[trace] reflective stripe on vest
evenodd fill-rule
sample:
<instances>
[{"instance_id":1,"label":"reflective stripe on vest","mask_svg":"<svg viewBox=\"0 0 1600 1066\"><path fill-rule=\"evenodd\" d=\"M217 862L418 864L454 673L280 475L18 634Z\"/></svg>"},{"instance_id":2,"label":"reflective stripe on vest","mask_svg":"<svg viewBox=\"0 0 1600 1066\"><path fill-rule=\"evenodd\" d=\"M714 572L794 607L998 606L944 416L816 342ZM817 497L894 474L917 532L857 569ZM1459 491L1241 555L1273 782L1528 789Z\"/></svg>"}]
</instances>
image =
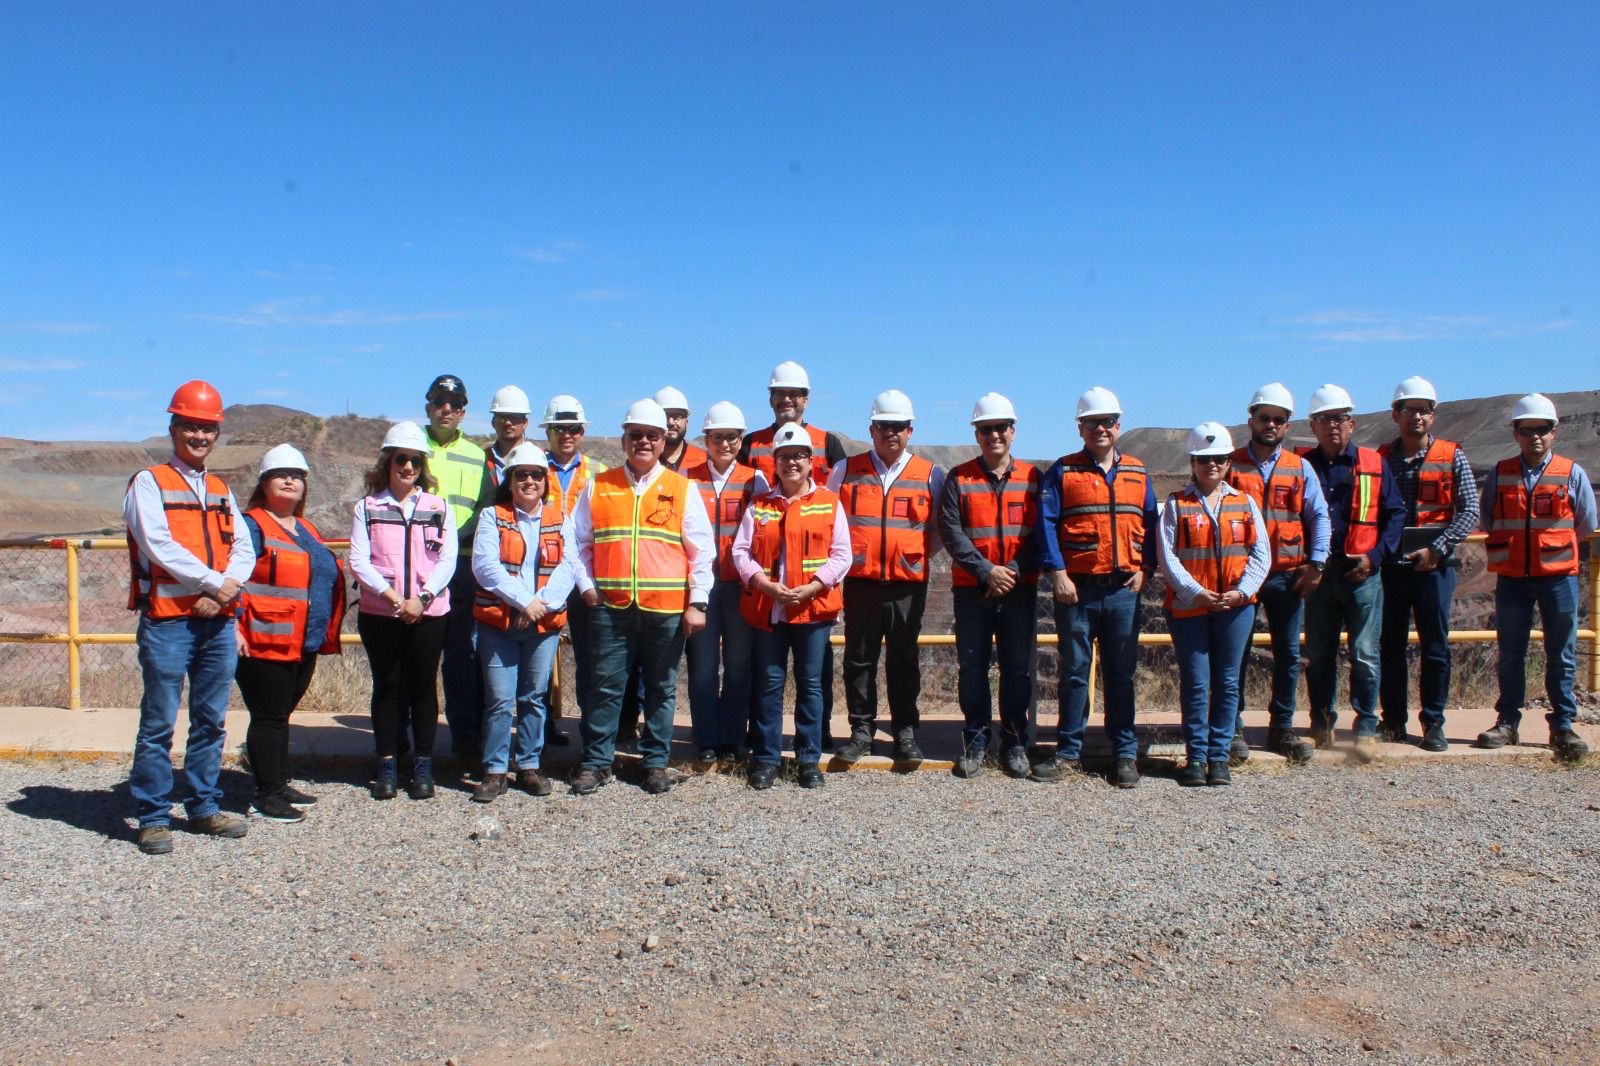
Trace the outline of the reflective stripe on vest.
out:
<instances>
[{"instance_id":1,"label":"reflective stripe on vest","mask_svg":"<svg viewBox=\"0 0 1600 1066\"><path fill-rule=\"evenodd\" d=\"M636 604L643 610L659 613L680 613L688 607L689 564L682 528L688 492L695 491L685 477L663 468L642 495L636 494L623 466L594 477L590 502L593 531L593 564L595 584L609 605L620 609Z\"/></svg>"},{"instance_id":2,"label":"reflective stripe on vest","mask_svg":"<svg viewBox=\"0 0 1600 1066\"><path fill-rule=\"evenodd\" d=\"M507 573L514 577L519 576L526 560L527 549L526 540L518 526L513 505L508 502L497 504L482 517L492 516L498 533L500 562ZM546 510L542 506L540 514L538 564L535 575L535 592L542 591L561 561L563 549L561 524L549 525ZM473 618L502 630L509 630L514 612L510 604L485 589L478 588L474 595ZM564 624L566 614L564 608L545 615L534 626L541 632L558 632Z\"/></svg>"},{"instance_id":3,"label":"reflective stripe on vest","mask_svg":"<svg viewBox=\"0 0 1600 1066\"><path fill-rule=\"evenodd\" d=\"M1216 520L1207 514L1201 502L1186 491L1168 497L1176 506L1175 557L1192 579L1204 589L1219 595L1235 589L1241 581L1256 539L1255 524L1249 502L1243 495L1225 496L1219 501ZM1176 617L1195 617L1209 613L1207 606L1177 608L1174 589L1169 585L1166 595L1166 608Z\"/></svg>"},{"instance_id":4,"label":"reflective stripe on vest","mask_svg":"<svg viewBox=\"0 0 1600 1066\"><path fill-rule=\"evenodd\" d=\"M1227 481L1254 500L1261 512L1273 554L1272 571L1290 570L1306 562L1308 557L1302 518L1305 493L1304 459L1289 449L1281 450L1270 478L1264 483L1255 460L1248 447L1241 447L1233 453Z\"/></svg>"},{"instance_id":5,"label":"reflective stripe on vest","mask_svg":"<svg viewBox=\"0 0 1600 1066\"><path fill-rule=\"evenodd\" d=\"M202 501L188 481L169 462L148 468L156 483L168 528L175 542L215 571L225 570L234 534L233 515L228 503L228 489L220 477L205 473L205 497ZM127 534L130 567L129 610L143 610L153 621L188 617L200 595L190 591L156 563L143 559L131 534ZM223 607L222 617L233 614L233 606Z\"/></svg>"},{"instance_id":6,"label":"reflective stripe on vest","mask_svg":"<svg viewBox=\"0 0 1600 1066\"><path fill-rule=\"evenodd\" d=\"M791 502L784 498L780 489L751 504L753 520L750 553L770 579L793 589L808 584L829 559L839 497L825 488L816 487L807 495ZM796 624L833 621L842 610L842 589L838 583L799 607L784 607L785 621ZM741 593L740 616L757 628L770 631L774 600L746 584Z\"/></svg>"},{"instance_id":7,"label":"reflective stripe on vest","mask_svg":"<svg viewBox=\"0 0 1600 1066\"><path fill-rule=\"evenodd\" d=\"M762 473L768 485L778 485L772 444L778 427L774 425L750 433L747 438L748 446L747 462L753 469ZM812 425L803 425L812 444L812 466L811 477L817 485L822 486L827 482L830 472L830 465L827 459L827 432Z\"/></svg>"},{"instance_id":8,"label":"reflective stripe on vest","mask_svg":"<svg viewBox=\"0 0 1600 1066\"><path fill-rule=\"evenodd\" d=\"M310 583L312 575L310 556L267 510L260 507L247 512L261 529L263 546L245 588L240 623L250 658L279 661L298 661L305 653ZM318 650L320 654L340 654L339 633L344 614L344 566L336 557L340 575L335 585L333 613ZM315 526L302 516L298 520L314 539L323 540Z\"/></svg>"},{"instance_id":9,"label":"reflective stripe on vest","mask_svg":"<svg viewBox=\"0 0 1600 1066\"><path fill-rule=\"evenodd\" d=\"M1017 558L1023 544L1032 536L1037 516L1037 496L1041 477L1033 464L1013 464L1009 477L1001 484L992 483L981 459L974 459L955 468L949 476L955 481L959 495L962 530L982 557L997 566L1005 566ZM953 564L951 569L952 587L976 587L979 580L960 564ZM1033 583L1037 578L1037 569L1019 574L1020 581Z\"/></svg>"},{"instance_id":10,"label":"reflective stripe on vest","mask_svg":"<svg viewBox=\"0 0 1600 1066\"><path fill-rule=\"evenodd\" d=\"M931 494L932 463L913 455L886 492L869 452L849 458L839 495L845 509L852 547L851 577L888 581L927 581L927 534L934 515Z\"/></svg>"},{"instance_id":11,"label":"reflective stripe on vest","mask_svg":"<svg viewBox=\"0 0 1600 1066\"><path fill-rule=\"evenodd\" d=\"M439 560L444 545L446 504L440 497L424 492L417 495L417 502L411 520L405 517L402 502L368 496L364 501L371 562L375 570L386 579L402 599L418 596ZM381 596L362 587L359 604L362 612L391 617L394 608ZM447 614L449 607L449 588L444 588L423 612L431 617Z\"/></svg>"},{"instance_id":12,"label":"reflective stripe on vest","mask_svg":"<svg viewBox=\"0 0 1600 1066\"><path fill-rule=\"evenodd\" d=\"M563 491L553 458L547 450L547 456L551 464L547 476L546 494L543 507L555 507L555 518L560 521L572 513L585 487L592 477L608 469L604 463L581 454L572 472L570 484Z\"/></svg>"},{"instance_id":13,"label":"reflective stripe on vest","mask_svg":"<svg viewBox=\"0 0 1600 1066\"><path fill-rule=\"evenodd\" d=\"M429 435L430 451L430 472L438 482L438 494L450 505L458 531L465 531L476 509L483 477L486 458L484 450L459 433L449 445L437 444Z\"/></svg>"},{"instance_id":14,"label":"reflective stripe on vest","mask_svg":"<svg viewBox=\"0 0 1600 1066\"><path fill-rule=\"evenodd\" d=\"M1522 460L1515 456L1496 465L1495 496L1486 546L1488 570L1509 577L1535 577L1575 575L1580 569L1575 516L1570 491L1572 460L1552 454L1529 494L1524 478Z\"/></svg>"},{"instance_id":15,"label":"reflective stripe on vest","mask_svg":"<svg viewBox=\"0 0 1600 1066\"><path fill-rule=\"evenodd\" d=\"M1086 450L1061 458L1060 513L1056 534L1065 569L1069 573L1107 574L1142 569L1145 536L1144 505L1150 481L1144 463L1130 456L1119 455L1114 478L1108 485L1105 473Z\"/></svg>"},{"instance_id":16,"label":"reflective stripe on vest","mask_svg":"<svg viewBox=\"0 0 1600 1066\"><path fill-rule=\"evenodd\" d=\"M1344 554L1351 556L1362 555L1376 547L1379 537L1378 527L1382 480L1385 466L1384 461L1374 449L1357 448L1357 460L1352 475L1352 490Z\"/></svg>"},{"instance_id":17,"label":"reflective stripe on vest","mask_svg":"<svg viewBox=\"0 0 1600 1066\"><path fill-rule=\"evenodd\" d=\"M1459 448L1456 443L1435 438L1430 444L1416 472L1415 515L1407 524L1421 528L1442 528L1448 525L1454 515L1455 482L1454 471L1454 457ZM1377 450L1387 461L1393 453L1393 441L1382 446Z\"/></svg>"},{"instance_id":18,"label":"reflective stripe on vest","mask_svg":"<svg viewBox=\"0 0 1600 1066\"><path fill-rule=\"evenodd\" d=\"M721 580L738 580L738 573L731 560L731 547L744 512L753 494L755 469L735 462L719 492L713 479L714 475L708 460L682 471L698 488L714 530L717 553L716 576Z\"/></svg>"}]
</instances>

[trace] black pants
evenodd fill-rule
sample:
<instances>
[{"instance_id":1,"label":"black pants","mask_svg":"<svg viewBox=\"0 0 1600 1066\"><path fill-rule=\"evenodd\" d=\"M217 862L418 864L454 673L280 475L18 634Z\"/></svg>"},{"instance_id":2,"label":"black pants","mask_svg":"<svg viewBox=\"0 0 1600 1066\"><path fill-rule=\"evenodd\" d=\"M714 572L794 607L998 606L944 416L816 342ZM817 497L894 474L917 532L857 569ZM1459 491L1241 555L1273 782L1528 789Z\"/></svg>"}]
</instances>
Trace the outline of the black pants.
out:
<instances>
[{"instance_id":1,"label":"black pants","mask_svg":"<svg viewBox=\"0 0 1600 1066\"><path fill-rule=\"evenodd\" d=\"M926 582L889 581L849 578L843 584L845 635L843 672L851 734L871 736L875 728L877 713L877 674L880 644L886 647L887 691L892 727L896 732L919 725L920 666L918 643L927 594Z\"/></svg>"},{"instance_id":2,"label":"black pants","mask_svg":"<svg viewBox=\"0 0 1600 1066\"><path fill-rule=\"evenodd\" d=\"M438 718L437 674L447 628L446 616L426 617L414 624L364 613L358 614L357 629L368 656L373 678L371 710L377 753L380 758L397 756L399 737L405 725L404 703L401 698L402 680L410 702L410 727L417 757L432 757Z\"/></svg>"},{"instance_id":3,"label":"black pants","mask_svg":"<svg viewBox=\"0 0 1600 1066\"><path fill-rule=\"evenodd\" d=\"M248 657L239 657L235 678L250 716L246 737L246 751L255 780L255 796L259 799L276 792L288 781L289 718L310 684L317 664L318 654L311 650L295 661L270 660Z\"/></svg>"}]
</instances>

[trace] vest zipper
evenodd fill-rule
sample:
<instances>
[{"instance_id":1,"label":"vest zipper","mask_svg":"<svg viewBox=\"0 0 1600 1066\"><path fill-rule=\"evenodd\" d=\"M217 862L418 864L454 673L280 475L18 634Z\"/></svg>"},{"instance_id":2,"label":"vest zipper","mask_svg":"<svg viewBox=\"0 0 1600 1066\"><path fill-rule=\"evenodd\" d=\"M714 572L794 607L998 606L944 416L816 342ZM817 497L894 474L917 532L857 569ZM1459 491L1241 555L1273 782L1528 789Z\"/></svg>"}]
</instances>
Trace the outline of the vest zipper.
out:
<instances>
[{"instance_id":1,"label":"vest zipper","mask_svg":"<svg viewBox=\"0 0 1600 1066\"><path fill-rule=\"evenodd\" d=\"M1111 568L1113 572L1119 570L1118 535L1118 524L1117 499L1115 487L1119 472L1114 469L1111 478L1108 482L1111 548L1112 549Z\"/></svg>"}]
</instances>

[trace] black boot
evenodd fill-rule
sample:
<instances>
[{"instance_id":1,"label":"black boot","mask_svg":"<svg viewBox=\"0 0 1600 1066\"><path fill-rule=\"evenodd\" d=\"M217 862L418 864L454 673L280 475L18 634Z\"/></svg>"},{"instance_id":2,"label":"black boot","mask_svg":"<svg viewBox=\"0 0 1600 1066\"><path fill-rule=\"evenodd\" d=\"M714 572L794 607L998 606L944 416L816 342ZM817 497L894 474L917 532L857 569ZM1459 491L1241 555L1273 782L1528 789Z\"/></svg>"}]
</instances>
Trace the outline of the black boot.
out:
<instances>
[{"instance_id":1,"label":"black boot","mask_svg":"<svg viewBox=\"0 0 1600 1066\"><path fill-rule=\"evenodd\" d=\"M414 800L421 800L434 798L435 790L431 757L425 756L417 756L415 763L415 767L412 780L407 790L410 797Z\"/></svg>"},{"instance_id":2,"label":"black boot","mask_svg":"<svg viewBox=\"0 0 1600 1066\"><path fill-rule=\"evenodd\" d=\"M395 757L381 758L375 778L371 788L371 797L376 800L383 800L395 798L397 794L397 767Z\"/></svg>"}]
</instances>

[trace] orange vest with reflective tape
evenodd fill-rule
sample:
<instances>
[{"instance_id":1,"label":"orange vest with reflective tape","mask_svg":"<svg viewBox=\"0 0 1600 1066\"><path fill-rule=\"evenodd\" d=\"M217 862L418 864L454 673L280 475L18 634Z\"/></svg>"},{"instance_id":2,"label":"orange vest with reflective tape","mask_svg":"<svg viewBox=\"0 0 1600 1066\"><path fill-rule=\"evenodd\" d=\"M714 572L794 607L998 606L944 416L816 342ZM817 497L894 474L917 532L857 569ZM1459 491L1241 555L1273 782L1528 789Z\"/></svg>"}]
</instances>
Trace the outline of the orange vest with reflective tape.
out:
<instances>
[{"instance_id":1,"label":"orange vest with reflective tape","mask_svg":"<svg viewBox=\"0 0 1600 1066\"><path fill-rule=\"evenodd\" d=\"M643 610L659 613L682 613L689 604L689 561L682 526L689 493L696 491L682 475L663 468L642 495L635 493L624 466L596 475L592 480L591 512L593 532L593 580L607 604L618 609L636 604Z\"/></svg>"},{"instance_id":2,"label":"orange vest with reflective tape","mask_svg":"<svg viewBox=\"0 0 1600 1066\"><path fill-rule=\"evenodd\" d=\"M1346 556L1353 557L1367 553L1377 546L1379 538L1378 528L1382 481L1386 463L1376 450L1357 446L1355 463L1352 473L1352 487L1344 550ZM1311 453L1315 446L1297 448L1297 453L1302 457Z\"/></svg>"},{"instance_id":3,"label":"orange vest with reflective tape","mask_svg":"<svg viewBox=\"0 0 1600 1066\"><path fill-rule=\"evenodd\" d=\"M928 535L935 516L931 492L932 463L913 455L886 492L872 460L871 451L849 458L839 493L848 521L853 558L849 576L885 581L928 581Z\"/></svg>"},{"instance_id":4,"label":"orange vest with reflective tape","mask_svg":"<svg viewBox=\"0 0 1600 1066\"><path fill-rule=\"evenodd\" d=\"M299 661L304 655L312 571L310 556L266 509L258 507L246 512L260 527L263 544L250 577L245 585L239 624L250 657L264 660ZM339 635L346 608L344 593L345 575L343 562L334 556L339 573L333 594L333 613L317 654L342 654ZM318 543L324 540L314 525L302 516L297 519Z\"/></svg>"},{"instance_id":5,"label":"orange vest with reflective tape","mask_svg":"<svg viewBox=\"0 0 1600 1066\"><path fill-rule=\"evenodd\" d=\"M774 425L752 432L747 436L748 448L747 461L751 467L762 473L769 485L779 484L776 473L773 442L778 426ZM812 425L802 425L812 444L812 479L819 486L824 485L829 478L830 468L827 458L827 432Z\"/></svg>"},{"instance_id":6,"label":"orange vest with reflective tape","mask_svg":"<svg viewBox=\"0 0 1600 1066\"><path fill-rule=\"evenodd\" d=\"M1149 481L1144 463L1126 454L1119 456L1116 475L1108 485L1105 472L1086 450L1061 458L1060 511L1057 536L1065 570L1070 574L1101 574L1142 569L1145 534L1144 508Z\"/></svg>"},{"instance_id":7,"label":"orange vest with reflective tape","mask_svg":"<svg viewBox=\"0 0 1600 1066\"><path fill-rule=\"evenodd\" d=\"M709 457L705 450L691 442L686 440L683 446L683 451L679 458L676 462L670 462L663 457L660 463L668 469L688 475L688 469L708 462Z\"/></svg>"},{"instance_id":8,"label":"orange vest with reflective tape","mask_svg":"<svg viewBox=\"0 0 1600 1066\"><path fill-rule=\"evenodd\" d=\"M793 589L807 584L829 559L839 497L825 488L815 487L809 494L789 502L779 490L751 503L753 521L750 554L770 579ZM842 588L837 584L800 607L785 607L785 620L790 623L832 622L842 612ZM772 598L747 584L741 593L740 613L751 625L766 631L771 629Z\"/></svg>"},{"instance_id":9,"label":"orange vest with reflective tape","mask_svg":"<svg viewBox=\"0 0 1600 1066\"><path fill-rule=\"evenodd\" d=\"M1207 514L1200 500L1184 491L1168 497L1176 505L1175 556L1189 576L1203 588L1218 595L1236 589L1242 579L1256 537L1255 524L1248 499L1242 495L1221 497L1216 522ZM1174 588L1167 586L1165 607L1175 618L1195 617L1210 613L1205 606L1177 608Z\"/></svg>"},{"instance_id":10,"label":"orange vest with reflective tape","mask_svg":"<svg viewBox=\"0 0 1600 1066\"><path fill-rule=\"evenodd\" d=\"M1496 574L1522 578L1579 574L1580 566L1575 517L1569 486L1573 462L1561 456L1551 455L1530 494L1526 488L1521 457L1514 456L1496 465L1496 490L1486 548L1488 569Z\"/></svg>"},{"instance_id":11,"label":"orange vest with reflective tape","mask_svg":"<svg viewBox=\"0 0 1600 1066\"><path fill-rule=\"evenodd\" d=\"M563 519L572 512L585 487L593 477L608 469L605 464L580 453L578 462L573 471L569 486L563 491L555 466L555 460L551 457L547 477L546 495L542 507L547 508L554 507L557 520Z\"/></svg>"},{"instance_id":12,"label":"orange vest with reflective tape","mask_svg":"<svg viewBox=\"0 0 1600 1066\"><path fill-rule=\"evenodd\" d=\"M158 488L169 531L176 542L213 570L225 571L234 534L233 515L228 503L228 488L221 478L209 472L205 474L206 499L197 497L191 484L169 462L148 468ZM131 574L128 610L143 610L152 621L189 617L200 594L191 592L155 562L143 559L131 534L127 535ZM233 605L224 606L218 617L227 617L233 613Z\"/></svg>"},{"instance_id":13,"label":"orange vest with reflective tape","mask_svg":"<svg viewBox=\"0 0 1600 1066\"><path fill-rule=\"evenodd\" d=\"M738 580L738 575L731 559L731 547L744 512L750 502L754 487L755 469L735 462L719 493L713 479L714 475L708 459L681 472L699 489L714 531L717 551L716 575L719 580Z\"/></svg>"},{"instance_id":14,"label":"orange vest with reflective tape","mask_svg":"<svg viewBox=\"0 0 1600 1066\"><path fill-rule=\"evenodd\" d=\"M1041 478L1036 467L1030 463L1014 463L1010 475L1003 484L997 485L991 482L981 458L976 458L955 468L949 476L956 484L959 495L962 530L983 557L996 566L1005 566L1016 559L1023 544L1032 537L1037 515L1038 490ZM963 566L956 564L951 569L952 587L976 587L979 580ZM1019 574L1019 580L1025 583L1035 582L1039 572L1033 570Z\"/></svg>"},{"instance_id":15,"label":"orange vest with reflective tape","mask_svg":"<svg viewBox=\"0 0 1600 1066\"><path fill-rule=\"evenodd\" d=\"M1227 479L1230 485L1251 497L1260 509L1273 554L1272 571L1282 571L1296 568L1308 560L1302 517L1305 492L1304 459L1289 449L1280 450L1272 475L1264 483L1254 458L1247 446L1234 450Z\"/></svg>"},{"instance_id":16,"label":"orange vest with reflective tape","mask_svg":"<svg viewBox=\"0 0 1600 1066\"><path fill-rule=\"evenodd\" d=\"M1455 481L1454 472L1454 457L1460 446L1452 442L1434 438L1417 470L1416 481L1416 506L1415 527L1440 528L1447 526L1454 516ZM1387 460L1393 452L1394 442L1388 442L1378 448L1379 454Z\"/></svg>"},{"instance_id":17,"label":"orange vest with reflective tape","mask_svg":"<svg viewBox=\"0 0 1600 1066\"><path fill-rule=\"evenodd\" d=\"M497 528L500 550L500 562L509 575L518 576L526 562L527 550L526 540L518 526L513 505L508 502L496 504L491 511L480 515L480 522L491 516ZM535 577L535 592L542 590L562 560L563 554L562 523L558 520L551 526L547 506L541 505L539 532L538 568ZM503 630L509 630L514 612L512 606L489 591L478 587L474 596L473 615L476 620ZM549 613L533 625L537 630L546 633L559 631L567 618L564 606Z\"/></svg>"}]
</instances>

